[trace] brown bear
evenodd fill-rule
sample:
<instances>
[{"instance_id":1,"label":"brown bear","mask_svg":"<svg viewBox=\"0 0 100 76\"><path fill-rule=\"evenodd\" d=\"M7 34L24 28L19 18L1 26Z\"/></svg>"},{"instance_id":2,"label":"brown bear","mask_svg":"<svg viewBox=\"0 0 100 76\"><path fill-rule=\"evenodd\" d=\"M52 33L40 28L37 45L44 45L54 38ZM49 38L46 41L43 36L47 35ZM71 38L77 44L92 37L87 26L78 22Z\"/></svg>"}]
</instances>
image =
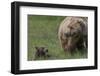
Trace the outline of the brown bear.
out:
<instances>
[{"instance_id":1,"label":"brown bear","mask_svg":"<svg viewBox=\"0 0 100 76\"><path fill-rule=\"evenodd\" d=\"M88 22L87 24L88 20L87 22L88 18L86 17L80 17L68 16L70 17L66 17L61 23L58 31L58 35L61 45L65 52L66 51L71 52L76 49L87 48L87 35L88 27L87 29L88 24L87 26Z\"/></svg>"}]
</instances>

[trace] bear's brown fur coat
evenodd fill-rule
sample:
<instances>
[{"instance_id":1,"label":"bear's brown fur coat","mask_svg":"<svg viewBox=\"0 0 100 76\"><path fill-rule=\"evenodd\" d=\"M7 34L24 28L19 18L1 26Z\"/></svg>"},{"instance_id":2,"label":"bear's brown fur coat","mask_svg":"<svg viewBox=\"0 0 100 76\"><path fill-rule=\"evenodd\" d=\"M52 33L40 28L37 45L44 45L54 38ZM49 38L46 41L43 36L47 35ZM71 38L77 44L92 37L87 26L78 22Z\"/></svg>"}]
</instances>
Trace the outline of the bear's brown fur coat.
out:
<instances>
[{"instance_id":1,"label":"bear's brown fur coat","mask_svg":"<svg viewBox=\"0 0 100 76\"><path fill-rule=\"evenodd\" d=\"M58 35L61 45L65 52L66 51L72 51L76 49L87 48L87 32L88 30L87 25L88 27L87 22L88 18L86 17L80 17L68 16L70 17L66 17L61 23L58 31Z\"/></svg>"}]
</instances>

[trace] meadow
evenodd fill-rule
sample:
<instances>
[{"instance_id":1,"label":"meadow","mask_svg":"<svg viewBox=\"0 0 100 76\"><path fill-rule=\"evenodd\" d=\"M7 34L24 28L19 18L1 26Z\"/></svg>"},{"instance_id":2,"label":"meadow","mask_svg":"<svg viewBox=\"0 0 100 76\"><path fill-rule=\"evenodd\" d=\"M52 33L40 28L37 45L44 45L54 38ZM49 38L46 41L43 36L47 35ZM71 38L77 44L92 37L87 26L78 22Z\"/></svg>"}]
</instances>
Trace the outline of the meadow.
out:
<instances>
[{"instance_id":1,"label":"meadow","mask_svg":"<svg viewBox=\"0 0 100 76\"><path fill-rule=\"evenodd\" d=\"M62 59L76 59L87 58L87 51L86 49L76 50L74 54L65 53L63 49L61 47L58 37L58 29L61 22L65 17L63 16L49 16L33 15L28 15L28 56L27 54L28 61L37 60L47 60ZM36 50L35 47L38 46L43 46L47 48L48 48L48 52L51 56L48 58L36 58L35 55Z\"/></svg>"}]
</instances>

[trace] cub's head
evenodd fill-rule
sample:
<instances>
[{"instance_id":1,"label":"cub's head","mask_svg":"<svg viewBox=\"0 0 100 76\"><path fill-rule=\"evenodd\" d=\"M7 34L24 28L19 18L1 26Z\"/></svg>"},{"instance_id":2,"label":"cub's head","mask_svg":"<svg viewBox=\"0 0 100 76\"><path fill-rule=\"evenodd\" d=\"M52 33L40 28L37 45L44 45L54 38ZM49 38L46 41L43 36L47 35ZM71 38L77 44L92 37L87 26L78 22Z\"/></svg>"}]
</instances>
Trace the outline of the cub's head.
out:
<instances>
[{"instance_id":1,"label":"cub's head","mask_svg":"<svg viewBox=\"0 0 100 76\"><path fill-rule=\"evenodd\" d=\"M45 47L35 47L36 49L36 56L39 57L43 57L41 56L46 57L48 53L48 49Z\"/></svg>"}]
</instances>

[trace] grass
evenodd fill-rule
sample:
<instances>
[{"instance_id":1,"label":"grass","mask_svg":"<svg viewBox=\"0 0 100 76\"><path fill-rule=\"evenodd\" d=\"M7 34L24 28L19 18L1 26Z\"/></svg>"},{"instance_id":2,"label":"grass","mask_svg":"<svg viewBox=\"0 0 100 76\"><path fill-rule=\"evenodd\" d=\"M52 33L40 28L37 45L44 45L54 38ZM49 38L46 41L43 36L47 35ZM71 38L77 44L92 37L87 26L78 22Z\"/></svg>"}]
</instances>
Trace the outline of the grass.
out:
<instances>
[{"instance_id":1,"label":"grass","mask_svg":"<svg viewBox=\"0 0 100 76\"><path fill-rule=\"evenodd\" d=\"M37 58L37 60L47 60L62 59L76 59L83 58L87 58L87 51L82 49L83 50L79 50L77 51L72 55L65 53L61 47L58 39L58 34L57 34L59 26L59 25L61 22L65 17L63 16L46 16L32 15L28 15L28 60L30 61L35 59L35 54L36 50L35 47L38 46L43 46L48 48L49 53L51 56L51 57L44 59L46 58ZM81 51L83 52L80 52Z\"/></svg>"}]
</instances>

